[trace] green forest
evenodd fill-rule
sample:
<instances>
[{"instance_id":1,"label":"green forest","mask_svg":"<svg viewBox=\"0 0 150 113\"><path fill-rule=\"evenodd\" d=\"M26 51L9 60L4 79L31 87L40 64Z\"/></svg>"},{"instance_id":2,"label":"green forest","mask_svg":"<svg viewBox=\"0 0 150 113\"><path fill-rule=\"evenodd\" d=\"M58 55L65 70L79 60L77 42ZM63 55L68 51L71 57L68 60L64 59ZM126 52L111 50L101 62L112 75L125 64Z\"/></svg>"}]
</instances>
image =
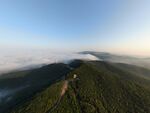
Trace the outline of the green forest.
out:
<instances>
[{"instance_id":1,"label":"green forest","mask_svg":"<svg viewBox=\"0 0 150 113\"><path fill-rule=\"evenodd\" d=\"M131 73L131 69L130 71L124 70L115 66L110 63L102 62L96 62L92 61L94 62L83 62L76 68L66 75L66 80L72 78L75 73L77 75L77 79L70 82L69 82L67 91L56 108L52 111L50 112L57 113L150 113L150 84L149 80L135 74ZM52 108L59 98L61 90L64 80L61 80L50 86L41 92L40 92L35 95L29 100L23 103L24 104L19 104L16 108L11 111L11 113L47 113L48 110Z\"/></svg>"}]
</instances>

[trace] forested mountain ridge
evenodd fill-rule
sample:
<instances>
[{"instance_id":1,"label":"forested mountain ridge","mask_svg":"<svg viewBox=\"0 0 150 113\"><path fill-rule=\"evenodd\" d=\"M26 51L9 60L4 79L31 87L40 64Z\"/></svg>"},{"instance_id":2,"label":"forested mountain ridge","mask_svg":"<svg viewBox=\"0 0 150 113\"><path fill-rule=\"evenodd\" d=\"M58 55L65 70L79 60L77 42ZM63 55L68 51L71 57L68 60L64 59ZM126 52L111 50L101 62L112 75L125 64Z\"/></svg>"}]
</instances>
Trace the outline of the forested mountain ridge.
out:
<instances>
[{"instance_id":1,"label":"forested mountain ridge","mask_svg":"<svg viewBox=\"0 0 150 113\"><path fill-rule=\"evenodd\" d=\"M57 106L52 112L55 113L75 113L73 112L80 113L149 113L150 111L150 81L146 79L133 74L131 71L123 70L120 68L111 64L106 62L92 61L93 62L83 61L85 62L77 63L81 65L79 66L78 66L68 74L66 76L66 80L72 79L75 73L77 75L77 79L72 81L68 84L68 88L60 102ZM32 99L27 101L22 104L17 106L16 108L11 111L11 113L45 113L54 106L54 105L57 101L59 99L62 88L64 81L65 80L62 80L52 85L43 91L38 93L32 97Z\"/></svg>"}]
</instances>

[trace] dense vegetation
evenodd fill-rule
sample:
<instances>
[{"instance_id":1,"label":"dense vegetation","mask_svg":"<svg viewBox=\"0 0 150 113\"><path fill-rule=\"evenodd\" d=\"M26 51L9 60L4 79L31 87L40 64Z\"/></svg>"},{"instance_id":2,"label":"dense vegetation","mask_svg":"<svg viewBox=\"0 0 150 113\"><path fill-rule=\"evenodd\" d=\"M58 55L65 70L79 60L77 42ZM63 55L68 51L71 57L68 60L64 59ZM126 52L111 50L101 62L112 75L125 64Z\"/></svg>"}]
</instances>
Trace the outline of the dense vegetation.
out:
<instances>
[{"instance_id":1,"label":"dense vegetation","mask_svg":"<svg viewBox=\"0 0 150 113\"><path fill-rule=\"evenodd\" d=\"M11 109L12 107L17 105L21 102L34 95L38 92L43 90L43 89L65 77L65 75L71 71L68 65L60 63L56 64L53 64L41 67L42 68L34 69L26 71L15 72L11 73L1 76L0 81L0 113L4 113Z\"/></svg>"},{"instance_id":2,"label":"dense vegetation","mask_svg":"<svg viewBox=\"0 0 150 113\"><path fill-rule=\"evenodd\" d=\"M70 79L76 73L78 77L79 78L69 83L69 87L65 95L57 107L53 112L54 113L150 113L150 81L138 76L138 75L131 73L131 69L129 72L126 69L124 70L113 65L109 63L101 62L83 62L82 64L67 75L66 79ZM63 83L63 81L50 86L45 90L40 93L39 93L32 97L32 99L28 100L22 104L18 105L15 109L13 109L11 113L45 113L48 109L52 108L56 101L58 100L60 91Z\"/></svg>"}]
</instances>

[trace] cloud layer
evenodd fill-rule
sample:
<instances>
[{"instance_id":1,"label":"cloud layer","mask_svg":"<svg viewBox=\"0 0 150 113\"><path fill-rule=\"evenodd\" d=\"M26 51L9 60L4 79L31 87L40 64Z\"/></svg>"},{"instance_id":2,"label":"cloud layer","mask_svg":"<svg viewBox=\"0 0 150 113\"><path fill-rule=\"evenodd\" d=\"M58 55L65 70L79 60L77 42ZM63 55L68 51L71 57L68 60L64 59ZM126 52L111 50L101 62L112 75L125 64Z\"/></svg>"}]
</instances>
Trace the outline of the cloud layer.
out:
<instances>
[{"instance_id":1,"label":"cloud layer","mask_svg":"<svg viewBox=\"0 0 150 113\"><path fill-rule=\"evenodd\" d=\"M20 51L22 50L16 51L8 50L6 51L2 51L1 49L0 60L0 74L8 72L15 70L20 70L38 67L44 65L54 63L61 62L65 62L65 63L70 60L74 59L78 59L95 60L99 60L96 57L89 54L85 55L74 53L56 52L52 52L48 50L26 50Z\"/></svg>"}]
</instances>

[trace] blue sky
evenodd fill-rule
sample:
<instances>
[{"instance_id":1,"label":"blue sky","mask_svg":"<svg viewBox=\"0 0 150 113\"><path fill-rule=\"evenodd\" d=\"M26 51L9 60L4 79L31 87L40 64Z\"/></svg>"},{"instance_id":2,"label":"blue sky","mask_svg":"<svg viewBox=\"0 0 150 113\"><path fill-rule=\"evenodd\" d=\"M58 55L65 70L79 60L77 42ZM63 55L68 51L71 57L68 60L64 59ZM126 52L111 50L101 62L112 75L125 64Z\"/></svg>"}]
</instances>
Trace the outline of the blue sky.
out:
<instances>
[{"instance_id":1,"label":"blue sky","mask_svg":"<svg viewBox=\"0 0 150 113\"><path fill-rule=\"evenodd\" d=\"M150 1L148 0L1 0L0 3L0 48L48 48L56 50L79 51L86 50L107 51L111 52L131 54L146 55L150 55L150 31L149 33L150 25Z\"/></svg>"}]
</instances>

